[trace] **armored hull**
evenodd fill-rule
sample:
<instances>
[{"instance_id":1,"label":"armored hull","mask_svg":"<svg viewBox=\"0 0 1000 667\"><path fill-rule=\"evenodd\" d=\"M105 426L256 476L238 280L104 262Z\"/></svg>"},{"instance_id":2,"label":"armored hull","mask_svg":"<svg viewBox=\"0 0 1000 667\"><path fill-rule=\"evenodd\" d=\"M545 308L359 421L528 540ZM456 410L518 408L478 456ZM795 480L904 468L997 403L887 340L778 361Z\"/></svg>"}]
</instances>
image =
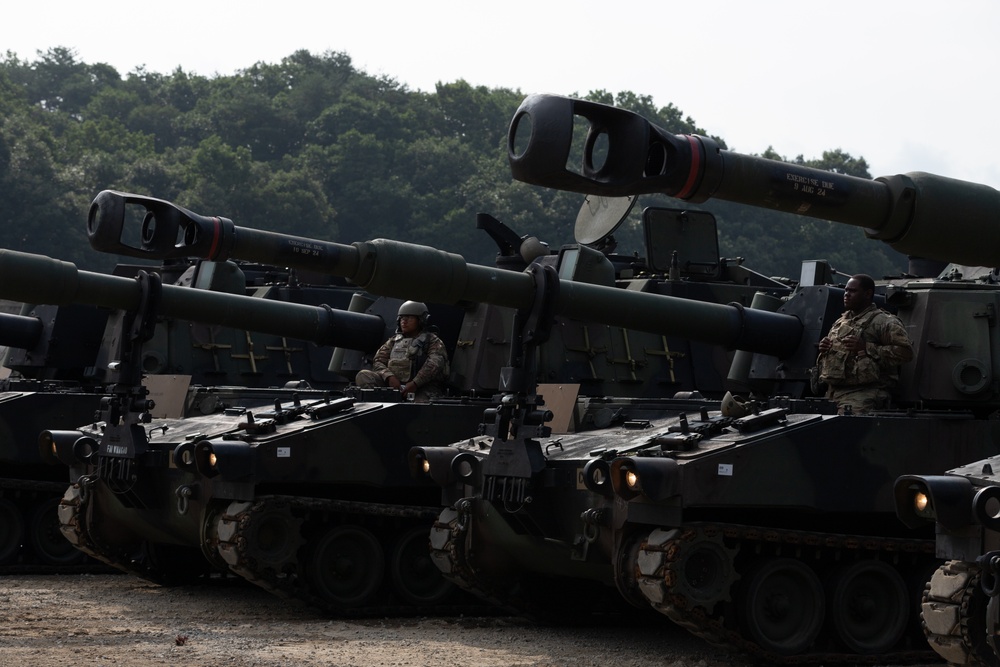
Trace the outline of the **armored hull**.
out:
<instances>
[{"instance_id":1,"label":"armored hull","mask_svg":"<svg viewBox=\"0 0 1000 667\"><path fill-rule=\"evenodd\" d=\"M456 600L429 561L425 550L427 527L437 512L438 489L428 482L415 482L406 472L405 457L413 441L449 440L475 431L488 400L442 400L424 404L373 397L371 391L359 392L357 398L289 390L269 393L263 402L241 396L222 412L208 416L152 422L147 451L133 459L128 472L98 468L68 491L61 512L63 533L82 550L118 568L164 583L204 573L199 562L216 571L235 573L282 596L303 599L332 613L423 613ZM198 558L177 559L177 554L201 551ZM100 429L80 431L101 439ZM91 517L114 517L114 522L96 521Z\"/></svg>"},{"instance_id":2,"label":"armored hull","mask_svg":"<svg viewBox=\"0 0 1000 667\"><path fill-rule=\"evenodd\" d=\"M624 588L636 572L638 591L660 612L711 640L730 643L773 662L850 660L857 655L878 655L880 661L913 661L926 651L916 631L919 594L927 572L935 566L931 532L907 530L894 519L892 482L903 469L918 468L928 471L944 470L972 452L993 453L1000 447L1000 435L991 422L957 414L889 413L851 417L789 412L781 421L757 434L740 435L730 448L702 452L702 440L695 458L620 458L611 465L611 479L618 497L629 501L617 518L626 546L617 556L625 565L615 576Z\"/></svg>"},{"instance_id":3,"label":"armored hull","mask_svg":"<svg viewBox=\"0 0 1000 667\"><path fill-rule=\"evenodd\" d=\"M894 479L906 470L943 471L967 456L1000 452L1000 431L994 421L959 412L888 411L868 416L840 416L825 401L784 399L739 418L721 415L717 404L693 405L667 401L598 403L589 410L611 411L617 423L609 427L537 439L540 463L528 487L529 502L504 496L504 484L486 479L491 442L484 439L420 453L424 460L452 469L471 455L477 459L476 471L463 480L451 480L451 507L441 514L432 534L435 561L447 577L469 590L511 610L554 621L573 613L607 613L607 598L616 592L637 607L654 609L712 642L730 644L772 663L848 661L876 654L881 662L931 659L919 630L919 604L924 582L937 564L932 531L908 529L895 519L893 492Z\"/></svg>"}]
</instances>

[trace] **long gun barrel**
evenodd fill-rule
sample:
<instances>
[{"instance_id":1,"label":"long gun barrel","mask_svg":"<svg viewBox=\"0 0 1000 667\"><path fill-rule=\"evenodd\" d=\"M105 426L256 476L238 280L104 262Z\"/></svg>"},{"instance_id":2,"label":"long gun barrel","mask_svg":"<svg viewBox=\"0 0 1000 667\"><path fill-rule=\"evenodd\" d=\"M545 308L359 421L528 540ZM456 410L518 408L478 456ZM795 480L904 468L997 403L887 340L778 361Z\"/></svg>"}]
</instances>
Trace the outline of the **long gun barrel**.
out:
<instances>
[{"instance_id":1,"label":"long gun barrel","mask_svg":"<svg viewBox=\"0 0 1000 667\"><path fill-rule=\"evenodd\" d=\"M932 259L978 266L1000 265L1000 192L988 186L917 172L871 180L723 150L711 138L695 135L675 135L626 110L592 102L551 95L531 95L523 101L513 118L508 135L509 161L514 178L531 184L582 193L612 196L658 193L697 203L714 198L858 226L870 238L883 241L902 253ZM583 142L573 142L581 118L590 125ZM582 164L574 165L576 147L582 148Z\"/></svg>"},{"instance_id":2,"label":"long gun barrel","mask_svg":"<svg viewBox=\"0 0 1000 667\"><path fill-rule=\"evenodd\" d=\"M323 307L291 303L171 285L162 285L156 313L166 317L243 329L354 349L375 349L382 341L385 323L378 316ZM0 249L0 292L6 298L25 302L58 305L77 303L124 310L138 310L143 299L141 285L134 279L114 276L80 270L72 263L37 255Z\"/></svg>"},{"instance_id":3,"label":"long gun barrel","mask_svg":"<svg viewBox=\"0 0 1000 667\"><path fill-rule=\"evenodd\" d=\"M0 345L16 348L27 349L33 349L38 343L44 330L43 323L36 317L4 313L0 313Z\"/></svg>"},{"instance_id":4,"label":"long gun barrel","mask_svg":"<svg viewBox=\"0 0 1000 667\"><path fill-rule=\"evenodd\" d=\"M163 200L105 190L96 197L87 220L91 245L99 251L157 260L184 257L251 260L323 272L348 279L372 293L384 296L434 301L440 303L479 302L526 310L536 305L536 280L531 274L469 264L461 256L425 246L382 239L346 245L239 227L227 218L201 216ZM797 348L803 325L792 316L577 282L559 281L550 305L552 313L580 320L663 334L675 334L713 344L782 356ZM127 214L126 208L143 208L141 244L137 246L122 241L125 221L140 216Z\"/></svg>"}]
</instances>

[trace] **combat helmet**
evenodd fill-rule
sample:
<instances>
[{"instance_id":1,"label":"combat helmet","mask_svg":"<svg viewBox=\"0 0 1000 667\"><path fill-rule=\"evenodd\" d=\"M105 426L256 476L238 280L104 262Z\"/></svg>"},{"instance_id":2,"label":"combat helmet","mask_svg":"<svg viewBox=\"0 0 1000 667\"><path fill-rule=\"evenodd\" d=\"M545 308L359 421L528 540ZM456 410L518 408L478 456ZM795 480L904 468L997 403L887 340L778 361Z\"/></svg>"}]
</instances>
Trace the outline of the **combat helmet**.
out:
<instances>
[{"instance_id":1,"label":"combat helmet","mask_svg":"<svg viewBox=\"0 0 1000 667\"><path fill-rule=\"evenodd\" d=\"M414 316L418 317L421 328L426 327L429 317L429 311L425 303L414 301L405 301L399 308L397 314L397 320L404 315Z\"/></svg>"}]
</instances>

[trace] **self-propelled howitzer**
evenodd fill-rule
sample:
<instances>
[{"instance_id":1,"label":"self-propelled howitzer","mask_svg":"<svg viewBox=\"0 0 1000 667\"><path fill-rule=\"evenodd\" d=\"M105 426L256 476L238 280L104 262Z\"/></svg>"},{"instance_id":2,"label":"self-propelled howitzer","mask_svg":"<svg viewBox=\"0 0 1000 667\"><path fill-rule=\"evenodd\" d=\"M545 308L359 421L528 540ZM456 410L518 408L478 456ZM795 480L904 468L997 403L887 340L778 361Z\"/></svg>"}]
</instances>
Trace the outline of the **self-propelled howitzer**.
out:
<instances>
[{"instance_id":1,"label":"self-propelled howitzer","mask_svg":"<svg viewBox=\"0 0 1000 667\"><path fill-rule=\"evenodd\" d=\"M707 137L673 135L630 112L580 100L541 95L526 98L510 127L510 163L516 179L575 192L610 194L659 192L695 203L716 198L859 226L869 238L883 241L903 253L975 266L996 267L1000 262L997 242L1000 193L987 186L919 172L867 180L724 151ZM936 556L947 561L922 580L912 565L893 564L916 589L922 629L936 653L951 664L984 665L1000 661L1000 512L1000 457L992 456L950 470L900 476L895 485L895 506L901 522L914 531L936 524ZM918 286L899 302L919 358L904 372L902 398L910 405L944 399L952 411L927 424L946 427L939 434L904 436L904 425L892 426L882 417L887 436L872 438L866 434L837 437L836 446L851 449L858 443L901 439L921 448L930 440L935 456L966 441L997 444L989 413L996 408L993 318L997 306L995 273L967 281L956 271L945 281ZM706 538L706 527L696 526L687 532L659 530L640 547L641 579L655 605L676 618L704 615L709 592L722 590L717 576L699 580L679 574L687 562L727 563L726 551L739 541L719 534ZM842 641L855 651L876 652L889 647L887 629L901 628L904 618L885 603L894 596L905 598L901 579L889 574L886 556L857 558L825 581L835 597L827 615ZM781 626L782 615L752 623L755 642L766 636L772 648L787 648L824 622L802 602L813 594L790 596L803 623ZM801 591L812 574L762 559L751 572L752 580L733 591L751 591L761 602L744 608L765 611L770 596L784 593L778 577L794 580ZM582 169L568 168L574 115L591 122ZM622 459L617 465L615 484L625 497L639 498L656 492L625 480L643 466ZM973 408L982 417L959 426L963 409ZM714 630L699 622L700 631L718 637L727 633L721 622ZM933 469L929 456L919 456L908 467ZM846 611L841 605L849 599L873 606ZM594 157L597 145L608 150L603 160ZM779 542L782 532L774 529L768 539ZM683 544L702 542L685 553ZM689 606L677 609L678 599Z\"/></svg>"},{"instance_id":2,"label":"self-propelled howitzer","mask_svg":"<svg viewBox=\"0 0 1000 667\"><path fill-rule=\"evenodd\" d=\"M509 161L514 178L532 184L588 194L616 196L657 192L696 204L714 198L862 227L869 238L880 240L907 255L974 266L1000 265L1000 225L996 224L1000 210L1000 192L988 186L920 172L868 179L722 150L712 138L695 135L675 135L626 110L592 102L554 95L533 95L526 98L515 113L508 136ZM574 144L575 118L589 124L583 144ZM575 145L582 145L582 164L575 164Z\"/></svg>"},{"instance_id":3,"label":"self-propelled howitzer","mask_svg":"<svg viewBox=\"0 0 1000 667\"><path fill-rule=\"evenodd\" d=\"M0 394L4 437L0 446L6 477L20 477L3 482L4 494L14 497L36 491L40 480L53 487L53 475L66 480L66 471L44 464L58 461L71 466L75 461L103 456L122 463L118 473L129 479L131 462L145 455L148 443L143 427L156 407L140 377L155 370L152 364L165 360L144 346L157 332L157 322L163 318L232 327L306 341L366 349L377 345L384 335L385 321L374 315L167 284L161 284L159 274L141 273L135 278L80 271L72 263L0 249L0 292L10 299L59 307L61 316L82 305L101 307L104 320L112 312L127 311L122 324L109 327L108 335L117 339L107 344L117 349L107 351L106 368L97 369L85 388L55 388L39 380L8 379L11 390ZM59 546L67 543L60 537L46 544L51 528L48 514L30 522L19 519L20 510L4 498L0 504L8 531L0 556L15 556L21 539L42 540L33 550L55 565L62 556ZM92 442L68 454L80 436L59 430L95 422L97 412L102 410L108 441ZM102 349L99 332L83 360L77 359L78 365L98 365ZM202 407L224 403L231 394L219 392L193 399ZM36 445L38 433L45 428L55 433L40 450ZM55 325L66 324L44 306L35 306L36 312L47 312ZM49 498L38 501L55 517ZM192 364L184 369L189 372L202 370ZM269 396L255 398L267 404ZM85 336L82 326L75 333ZM106 390L112 396L101 400ZM185 403L184 390L178 398Z\"/></svg>"},{"instance_id":4,"label":"self-propelled howitzer","mask_svg":"<svg viewBox=\"0 0 1000 667\"><path fill-rule=\"evenodd\" d=\"M103 191L93 203L88 228L93 246L101 250L145 258L204 257L262 260L345 277L372 293L453 303L473 301L519 310L512 343L520 363L511 363L499 382L505 390L523 392L537 380L530 363L535 353L522 353L521 346L543 342L554 314L645 331L693 337L726 346L748 347L779 355L800 345L803 327L796 317L665 296L655 291L663 280L633 280L629 288L616 287L609 261L597 251L579 246L566 247L557 255L538 257L524 273L466 264L462 257L430 248L383 240L343 245L242 228L225 219L202 217L161 200ZM300 597L336 611L376 604L381 553L409 553L410 549L379 541L386 532L381 521L372 526L371 499L387 500L386 488L348 497L327 483L327 473L307 473L312 502L369 502L364 508L345 514L343 507L307 506L291 484L305 469L274 481L259 470L231 480L232 470L221 463L217 482L239 482L239 495L213 481L211 491L203 479L197 502L206 505L230 497L235 503L217 512L206 511L206 548L215 550L238 573L279 593ZM292 545L306 537L303 547L252 559L238 553L233 544L246 543L257 549L253 526L266 524L269 529L281 524ZM427 412L424 424L438 424L420 444L443 439L459 405L433 404L427 407L407 406L407 410ZM289 429L280 429L267 443L259 435L247 441L259 451L276 447L293 452L317 448L315 443ZM376 438L372 429L378 428L379 441L399 443L403 438L391 436L390 418L338 417L341 428L364 428L364 441ZM339 560L353 562L353 578L338 592L333 582L344 573L316 564L333 560L348 543L361 545ZM122 243L123 231L128 206L140 207L144 220L140 246ZM314 454L314 466L337 460L337 450ZM671 354L664 340L658 340L650 356ZM221 461L232 460L240 448L219 449ZM345 450L357 451L350 444L358 433L341 439ZM397 568L406 558L395 554L389 559ZM252 527L247 534L234 532L235 525ZM428 602L437 590L431 585L423 600ZM288 490L275 500L276 484ZM217 435L201 448L215 447ZM479 340L486 337L483 330L472 335Z\"/></svg>"},{"instance_id":5,"label":"self-propelled howitzer","mask_svg":"<svg viewBox=\"0 0 1000 667\"><path fill-rule=\"evenodd\" d=\"M13 331L0 330L8 347L2 361L11 374L0 381L0 552L0 572L42 572L95 567L60 533L57 509L66 488L66 466L52 464L50 452L38 450L39 431L67 429L94 422L111 382L122 386L119 342L130 337L132 315L117 309L71 302L55 305L32 302L23 304L4 321L18 325ZM266 335L254 331L154 315L136 364L153 390L157 405L153 414L204 414L231 404L271 404L269 389L294 381L298 387L307 382L314 390L343 388L347 383L343 377L327 371L331 353L315 343L280 334ZM182 261L141 268L153 271L178 294L194 300L211 291L252 296L260 304L289 302L343 308L356 290L321 279L312 282L272 267ZM4 285L9 290L26 288L22 295L33 293L22 281L41 283L66 277L61 271L47 276L44 271L20 275L16 269L7 272ZM125 285L140 267L118 264L110 277L98 274L97 290L106 282ZM265 308L261 315L289 313ZM376 346L382 334L374 334L368 343Z\"/></svg>"},{"instance_id":6,"label":"self-propelled howitzer","mask_svg":"<svg viewBox=\"0 0 1000 667\"><path fill-rule=\"evenodd\" d=\"M372 512L397 548L387 566L413 604L432 604L443 583L433 568L412 572L426 556L414 531L424 514L436 515L436 489L408 478L402 460L411 443L405 437L418 437L433 428L443 443L474 431L488 401L454 401L454 405L418 406L387 390L377 401L312 389L297 382L286 388L198 387L199 407L184 419L152 418L154 406L146 390L146 345L156 322L166 317L266 332L352 349L373 350L385 340L388 317L161 284L153 274L131 279L80 271L68 263L22 253L0 252L0 291L12 298L54 303L88 303L127 311L108 379L108 391L96 420L93 413L72 424L59 423L61 429L85 424L76 430L49 429L38 439L42 455L68 465L72 485L59 508L63 534L83 552L126 571L166 583L230 565L219 552L218 520L235 501L248 513L260 509L265 500L253 493L253 480L272 493L289 492L308 505L312 519L327 511ZM323 602L359 600L348 582L346 591L336 572L323 568L309 584ZM356 544L360 530L332 532L322 541L325 558L339 563L344 543ZM341 490L337 502L322 496L331 486Z\"/></svg>"},{"instance_id":7,"label":"self-propelled howitzer","mask_svg":"<svg viewBox=\"0 0 1000 667\"><path fill-rule=\"evenodd\" d=\"M718 411L711 406L657 413L653 405L613 404L607 427L555 438L522 418L518 430L495 428L478 441L413 451L410 462L443 484L451 507L441 515L432 537L436 562L448 576L487 597L512 605L540 606L535 591L552 591L561 578L569 590L602 578L635 604L648 605L702 636L746 649L770 664L870 660L911 662L928 659L913 596L936 566L932 530L904 525L896 519L891 483L901 474L938 475L965 462L998 455L1000 438L994 417L999 406L994 317L1000 302L994 273L954 270L935 280L899 280L886 288L886 304L897 309L917 356L903 367L895 405L868 415L838 415L826 401L785 396L789 381L799 382L816 357L815 343L843 308L836 298L818 298L825 287L800 289L776 310L796 313L807 328L798 352L756 356L743 376L760 389L755 401ZM930 230L948 226L953 213L939 196L951 180L911 175L900 179L902 194L889 198L887 185L719 152L707 154L700 138L669 138L632 113L559 98L531 97L513 119L510 146L515 177L564 189L605 194L660 191L690 199L710 193L778 209L794 198L803 211L823 206L823 192L782 190L788 173L829 178L850 223L899 236L901 249L940 259L983 263L992 255L955 242L937 244ZM582 170L565 169L574 114L592 122ZM964 213L982 218L994 196L989 188L963 184L975 205ZM518 130L531 126L530 140L518 141ZM915 200L934 202L931 214ZM593 148L606 147L599 164Z\"/></svg>"}]
</instances>

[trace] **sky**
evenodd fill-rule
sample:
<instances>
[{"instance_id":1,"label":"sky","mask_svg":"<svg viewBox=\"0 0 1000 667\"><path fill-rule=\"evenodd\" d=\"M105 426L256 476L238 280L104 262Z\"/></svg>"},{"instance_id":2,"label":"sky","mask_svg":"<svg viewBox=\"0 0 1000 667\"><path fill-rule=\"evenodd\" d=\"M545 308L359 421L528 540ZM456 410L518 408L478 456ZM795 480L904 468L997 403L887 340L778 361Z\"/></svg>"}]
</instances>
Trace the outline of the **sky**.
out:
<instances>
[{"instance_id":1,"label":"sky","mask_svg":"<svg viewBox=\"0 0 1000 667\"><path fill-rule=\"evenodd\" d=\"M124 2L117 0L9 2L0 25L0 50L30 61L54 46L73 48L80 62L112 64L123 76L137 68L168 74L178 69L207 76L232 74L257 62L274 63L302 48L318 55L331 51L348 53L355 67L372 75L385 75L415 90L433 91L436 83L463 79L473 85L509 88L524 93L585 94L593 89L649 95L657 106L674 105L708 133L724 138L730 150L758 154L771 147L785 157L820 158L824 150L838 149L867 160L872 176L921 171L1000 187L1000 132L997 128L1000 93L1000 3L990 0L866 0L791 2L719 0L669 0L448 2L444 0L347 2L325 0Z\"/></svg>"}]
</instances>

